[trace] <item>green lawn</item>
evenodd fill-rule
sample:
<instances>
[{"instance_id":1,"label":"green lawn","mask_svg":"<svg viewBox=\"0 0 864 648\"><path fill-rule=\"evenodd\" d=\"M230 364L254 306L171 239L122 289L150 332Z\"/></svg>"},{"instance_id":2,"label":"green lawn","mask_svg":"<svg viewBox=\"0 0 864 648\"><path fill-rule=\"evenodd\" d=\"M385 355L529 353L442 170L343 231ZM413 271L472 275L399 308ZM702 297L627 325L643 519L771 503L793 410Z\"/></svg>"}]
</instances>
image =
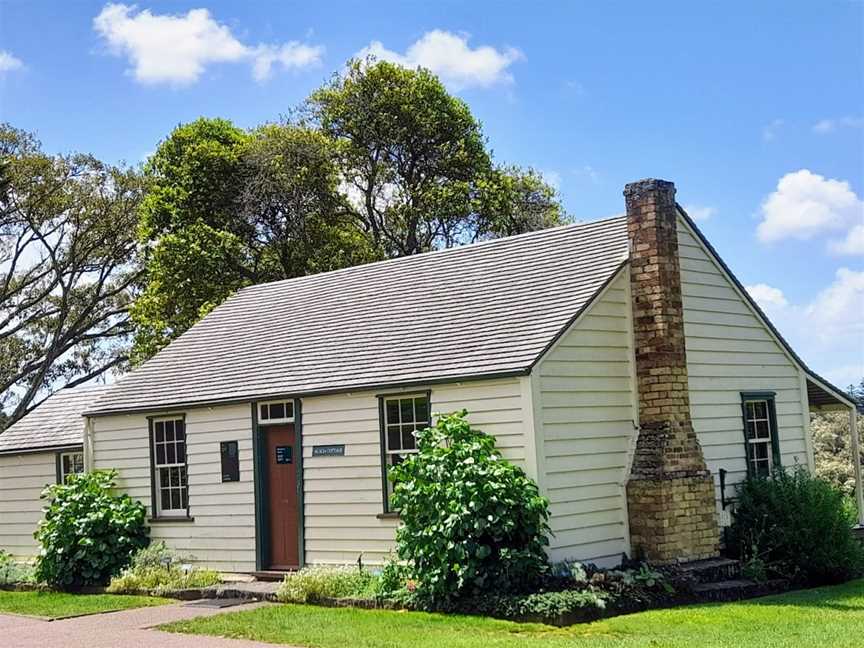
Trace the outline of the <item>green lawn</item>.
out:
<instances>
[{"instance_id":1,"label":"green lawn","mask_svg":"<svg viewBox=\"0 0 864 648\"><path fill-rule=\"evenodd\" d=\"M563 629L531 624L519 624L483 618L405 612L323 608L311 606L279 605L168 624L162 628L174 632L205 634L322 648L401 648L409 645L413 648L582 648L661 648L722 647L735 648L860 647L864 642L864 579L840 586L818 589L730 604L704 605L641 613Z\"/></svg>"},{"instance_id":2,"label":"green lawn","mask_svg":"<svg viewBox=\"0 0 864 648\"><path fill-rule=\"evenodd\" d=\"M48 592L22 592L0 591L0 614L6 613L51 618L58 618L113 611L141 607L161 605L171 602L165 599L141 596L111 595L91 595Z\"/></svg>"}]
</instances>

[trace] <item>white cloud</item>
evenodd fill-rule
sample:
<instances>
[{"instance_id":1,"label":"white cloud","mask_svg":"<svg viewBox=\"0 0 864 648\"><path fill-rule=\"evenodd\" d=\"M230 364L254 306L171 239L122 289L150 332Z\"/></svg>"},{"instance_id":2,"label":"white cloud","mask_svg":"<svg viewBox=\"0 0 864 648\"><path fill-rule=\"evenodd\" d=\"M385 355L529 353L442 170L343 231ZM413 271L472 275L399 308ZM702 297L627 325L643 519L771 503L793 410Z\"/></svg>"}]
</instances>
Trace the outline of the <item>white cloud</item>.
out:
<instances>
[{"instance_id":1,"label":"white cloud","mask_svg":"<svg viewBox=\"0 0 864 648\"><path fill-rule=\"evenodd\" d=\"M858 228L864 221L864 203L852 190L848 182L823 177L806 169L784 175L779 181L776 190L765 199L761 206L762 219L757 228L757 235L764 243L789 238L807 240L819 235L840 232L845 238L844 242L832 243L832 250L851 254L860 235Z\"/></svg>"},{"instance_id":2,"label":"white cloud","mask_svg":"<svg viewBox=\"0 0 864 648\"><path fill-rule=\"evenodd\" d=\"M785 124L784 119L775 119L762 129L762 137L763 141L768 142L774 141L779 134L779 132Z\"/></svg>"},{"instance_id":3,"label":"white cloud","mask_svg":"<svg viewBox=\"0 0 864 648\"><path fill-rule=\"evenodd\" d=\"M1 75L7 72L17 70L23 68L23 62L8 51L0 50L0 75Z\"/></svg>"},{"instance_id":4,"label":"white cloud","mask_svg":"<svg viewBox=\"0 0 864 648\"><path fill-rule=\"evenodd\" d=\"M790 303L780 289L762 283L746 288L800 355L816 370L842 388L852 382L857 383L864 375L864 272L840 268L829 286L818 293L812 301L800 304Z\"/></svg>"},{"instance_id":5,"label":"white cloud","mask_svg":"<svg viewBox=\"0 0 864 648\"><path fill-rule=\"evenodd\" d=\"M468 43L468 36L455 34L441 30L433 30L425 34L408 48L404 54L387 49L380 41L373 41L355 56L361 59L371 55L377 59L389 61L409 68L422 67L428 69L440 77L444 83L456 89L471 87L487 87L500 83L508 83L513 81L513 76L507 71L511 64L525 57L517 48L507 48L500 50L490 46L480 46L472 49Z\"/></svg>"},{"instance_id":6,"label":"white cloud","mask_svg":"<svg viewBox=\"0 0 864 648\"><path fill-rule=\"evenodd\" d=\"M253 66L253 74L256 80L263 81L271 77L273 66L277 64L286 69L300 68L319 63L325 49L321 46L313 46L293 41L281 46L260 46L256 48Z\"/></svg>"},{"instance_id":7,"label":"white cloud","mask_svg":"<svg viewBox=\"0 0 864 648\"><path fill-rule=\"evenodd\" d=\"M557 191L560 190L562 180L562 176L559 172L552 170L542 170L538 172L545 182Z\"/></svg>"},{"instance_id":8,"label":"white cloud","mask_svg":"<svg viewBox=\"0 0 864 648\"><path fill-rule=\"evenodd\" d=\"M859 223L851 228L844 239L829 242L829 248L837 254L846 255L864 255L864 223Z\"/></svg>"},{"instance_id":9,"label":"white cloud","mask_svg":"<svg viewBox=\"0 0 864 648\"><path fill-rule=\"evenodd\" d=\"M590 165L584 165L580 168L574 169L573 172L576 176L587 178L592 184L599 184L601 179L599 172Z\"/></svg>"},{"instance_id":10,"label":"white cloud","mask_svg":"<svg viewBox=\"0 0 864 648\"><path fill-rule=\"evenodd\" d=\"M788 302L785 296L781 290L763 283L759 283L751 286L746 286L747 291L760 306L765 310L769 310L775 307L784 307L788 306Z\"/></svg>"},{"instance_id":11,"label":"white cloud","mask_svg":"<svg viewBox=\"0 0 864 648\"><path fill-rule=\"evenodd\" d=\"M713 207L696 205L697 204L689 204L684 206L684 209L691 218L697 221L704 221L709 219L715 215L717 210Z\"/></svg>"},{"instance_id":12,"label":"white cloud","mask_svg":"<svg viewBox=\"0 0 864 648\"><path fill-rule=\"evenodd\" d=\"M221 63L252 62L254 78L261 80L268 78L276 64L286 68L299 67L319 62L323 49L293 42L282 45L265 45L249 46L239 41L227 26L216 21L207 9L193 9L182 15L155 14L146 9L139 11L133 6L122 4L107 4L94 20L94 29L103 37L114 55L127 57L131 64L131 70L137 81L147 84L169 83L176 85L186 85L196 82L210 64Z\"/></svg>"},{"instance_id":13,"label":"white cloud","mask_svg":"<svg viewBox=\"0 0 864 648\"><path fill-rule=\"evenodd\" d=\"M817 122L813 127L813 131L818 134L828 134L834 132L839 129L846 128L864 128L864 118L858 117L847 116L835 119L824 119Z\"/></svg>"}]
</instances>

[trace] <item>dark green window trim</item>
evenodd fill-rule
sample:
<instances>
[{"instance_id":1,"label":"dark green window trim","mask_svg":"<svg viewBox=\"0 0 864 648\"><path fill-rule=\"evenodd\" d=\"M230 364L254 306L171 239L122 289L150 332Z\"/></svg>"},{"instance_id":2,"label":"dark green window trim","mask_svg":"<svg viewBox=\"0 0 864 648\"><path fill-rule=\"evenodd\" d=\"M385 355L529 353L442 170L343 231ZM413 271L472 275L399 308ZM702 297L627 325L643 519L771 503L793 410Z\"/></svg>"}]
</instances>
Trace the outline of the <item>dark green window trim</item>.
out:
<instances>
[{"instance_id":1,"label":"dark green window trim","mask_svg":"<svg viewBox=\"0 0 864 648\"><path fill-rule=\"evenodd\" d=\"M772 468L778 468L782 465L781 461L775 402L776 393L772 391L747 391L741 393L742 427L745 449L746 468L748 476L754 476L754 472L751 459L751 447L747 435L747 412L746 403L753 401L763 401L767 403L772 464Z\"/></svg>"},{"instance_id":2,"label":"dark green window trim","mask_svg":"<svg viewBox=\"0 0 864 648\"><path fill-rule=\"evenodd\" d=\"M379 438L380 454L383 513L377 516L381 519L398 518L398 511L391 510L388 493L387 484L387 466L385 415L384 406L387 399L425 395L429 409L430 426L432 422L431 390L428 389L424 391L416 390L378 394L379 424Z\"/></svg>"},{"instance_id":3,"label":"dark green window trim","mask_svg":"<svg viewBox=\"0 0 864 648\"><path fill-rule=\"evenodd\" d=\"M156 487L155 444L153 430L154 419L182 419L185 442L184 462L186 468L187 494L186 516L176 516L176 521L195 521L190 514L191 490L189 483L188 456L188 432L185 413L166 413L147 417L150 459L150 482L151 486L150 519L156 521L172 521L172 516L159 516L156 501Z\"/></svg>"},{"instance_id":4,"label":"dark green window trim","mask_svg":"<svg viewBox=\"0 0 864 648\"><path fill-rule=\"evenodd\" d=\"M147 520L148 523L153 524L182 523L187 523L196 521L194 517L184 516L167 516L163 517L149 517Z\"/></svg>"}]
</instances>

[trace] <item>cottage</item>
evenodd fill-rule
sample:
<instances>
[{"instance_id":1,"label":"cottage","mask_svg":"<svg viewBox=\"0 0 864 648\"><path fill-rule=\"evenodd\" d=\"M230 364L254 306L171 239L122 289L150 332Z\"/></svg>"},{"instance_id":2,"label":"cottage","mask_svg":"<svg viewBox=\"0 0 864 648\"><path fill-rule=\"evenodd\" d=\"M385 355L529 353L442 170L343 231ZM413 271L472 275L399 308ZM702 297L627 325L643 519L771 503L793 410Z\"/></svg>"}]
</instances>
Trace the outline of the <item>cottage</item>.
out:
<instances>
[{"instance_id":1,"label":"cottage","mask_svg":"<svg viewBox=\"0 0 864 648\"><path fill-rule=\"evenodd\" d=\"M38 552L33 534L41 517L41 509L44 503L40 498L41 491L48 485L62 482L70 474L84 471L83 435L85 422L81 415L103 391L105 387L78 387L58 391L35 409L0 434L0 548L19 560L26 560Z\"/></svg>"},{"instance_id":2,"label":"cottage","mask_svg":"<svg viewBox=\"0 0 864 648\"><path fill-rule=\"evenodd\" d=\"M386 469L414 450L413 430L429 424L434 413L466 408L472 424L495 436L504 455L524 468L551 501L551 558L614 563L625 553L663 563L716 556L734 484L750 473L768 473L780 465L813 467L808 412L818 408L855 409L849 397L809 370L773 327L676 201L672 183L647 179L625 187L627 215L243 289L148 362L122 379L86 409L85 462L88 468L118 468L121 488L148 506L153 535L214 568L234 572L279 571L313 563L381 562L392 549L399 513L389 508Z\"/></svg>"}]
</instances>

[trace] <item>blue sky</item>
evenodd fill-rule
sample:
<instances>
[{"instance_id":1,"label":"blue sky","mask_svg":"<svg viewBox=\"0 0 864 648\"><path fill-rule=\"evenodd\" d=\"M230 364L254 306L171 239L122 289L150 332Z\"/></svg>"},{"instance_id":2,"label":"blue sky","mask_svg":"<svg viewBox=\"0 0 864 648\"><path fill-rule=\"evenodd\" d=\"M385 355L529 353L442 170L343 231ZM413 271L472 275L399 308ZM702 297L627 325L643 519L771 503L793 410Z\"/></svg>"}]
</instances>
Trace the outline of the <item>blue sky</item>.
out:
<instances>
[{"instance_id":1,"label":"blue sky","mask_svg":"<svg viewBox=\"0 0 864 648\"><path fill-rule=\"evenodd\" d=\"M676 181L678 196L744 284L749 286L782 331L816 370L844 386L864 375L864 9L861 2L663 2L657 3L471 2L160 2L110 6L103 2L32 2L0 0L0 119L37 133L48 151L84 150L111 161L139 162L176 125L202 115L226 117L245 127L280 118L353 55L365 49L409 65L421 63L438 72L453 92L466 100L482 123L498 160L534 166L558 187L570 213L585 220L622 212L624 183L650 175Z\"/></svg>"}]
</instances>

